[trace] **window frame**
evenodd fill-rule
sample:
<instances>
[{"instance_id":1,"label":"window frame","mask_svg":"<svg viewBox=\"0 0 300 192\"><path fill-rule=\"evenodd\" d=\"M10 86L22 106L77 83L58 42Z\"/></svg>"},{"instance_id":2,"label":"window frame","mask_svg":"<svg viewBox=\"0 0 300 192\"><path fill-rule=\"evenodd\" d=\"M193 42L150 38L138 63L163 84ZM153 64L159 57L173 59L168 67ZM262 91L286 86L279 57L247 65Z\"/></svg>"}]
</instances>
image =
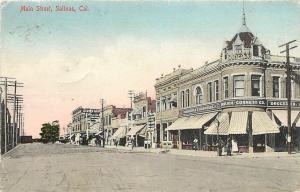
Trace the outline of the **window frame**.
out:
<instances>
[{"instance_id":1,"label":"window frame","mask_svg":"<svg viewBox=\"0 0 300 192\"><path fill-rule=\"evenodd\" d=\"M236 97L245 97L245 92L246 86L244 85L246 85L245 81L246 75L244 74L234 74L233 77L233 96ZM243 81L243 88L236 88L236 81ZM241 96L237 96L236 91L238 89L243 89L243 95ZM236 77L243 77L243 80L235 80Z\"/></svg>"}]
</instances>

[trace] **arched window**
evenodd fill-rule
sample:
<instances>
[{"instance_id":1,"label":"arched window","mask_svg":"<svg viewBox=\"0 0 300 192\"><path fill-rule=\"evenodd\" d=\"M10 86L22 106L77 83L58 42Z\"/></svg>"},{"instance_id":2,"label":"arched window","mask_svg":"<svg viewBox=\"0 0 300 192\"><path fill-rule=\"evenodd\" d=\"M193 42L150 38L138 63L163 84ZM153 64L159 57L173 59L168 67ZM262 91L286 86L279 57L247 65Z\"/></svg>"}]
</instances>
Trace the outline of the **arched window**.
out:
<instances>
[{"instance_id":1,"label":"arched window","mask_svg":"<svg viewBox=\"0 0 300 192\"><path fill-rule=\"evenodd\" d=\"M197 106L198 104L202 104L203 95L202 91L200 87L197 87L196 90L196 102Z\"/></svg>"},{"instance_id":2,"label":"arched window","mask_svg":"<svg viewBox=\"0 0 300 192\"><path fill-rule=\"evenodd\" d=\"M189 96L190 92L189 94L189 89L187 89L186 92L186 107L189 107L190 105L190 98L189 100L190 97Z\"/></svg>"},{"instance_id":3,"label":"arched window","mask_svg":"<svg viewBox=\"0 0 300 192\"><path fill-rule=\"evenodd\" d=\"M183 91L181 91L181 107L184 108L185 106L185 92Z\"/></svg>"}]
</instances>

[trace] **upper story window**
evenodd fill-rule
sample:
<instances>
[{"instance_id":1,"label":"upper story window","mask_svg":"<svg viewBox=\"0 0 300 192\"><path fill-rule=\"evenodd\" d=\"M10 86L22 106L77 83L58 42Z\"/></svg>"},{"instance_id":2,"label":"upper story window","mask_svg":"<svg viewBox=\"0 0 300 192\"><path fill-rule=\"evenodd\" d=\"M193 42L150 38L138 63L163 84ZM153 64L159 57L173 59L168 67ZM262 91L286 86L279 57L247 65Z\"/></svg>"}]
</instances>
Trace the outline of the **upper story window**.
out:
<instances>
[{"instance_id":1,"label":"upper story window","mask_svg":"<svg viewBox=\"0 0 300 192\"><path fill-rule=\"evenodd\" d=\"M156 101L156 111L159 112L160 112L160 101L158 101L160 100Z\"/></svg>"},{"instance_id":2,"label":"upper story window","mask_svg":"<svg viewBox=\"0 0 300 192\"><path fill-rule=\"evenodd\" d=\"M187 89L186 92L186 107L189 107L190 105L190 96L189 89Z\"/></svg>"},{"instance_id":3,"label":"upper story window","mask_svg":"<svg viewBox=\"0 0 300 192\"><path fill-rule=\"evenodd\" d=\"M244 81L245 75L235 75L237 76L233 76L233 81L234 85L233 83L234 91L234 97L242 97L244 96L245 86Z\"/></svg>"},{"instance_id":4,"label":"upper story window","mask_svg":"<svg viewBox=\"0 0 300 192\"><path fill-rule=\"evenodd\" d=\"M224 98L228 98L229 96L229 92L228 88L229 90L228 77L224 77L223 79L224 85Z\"/></svg>"},{"instance_id":5,"label":"upper story window","mask_svg":"<svg viewBox=\"0 0 300 192\"><path fill-rule=\"evenodd\" d=\"M215 94L215 99L216 101L219 100L219 82L217 79L215 82L214 80Z\"/></svg>"},{"instance_id":6,"label":"upper story window","mask_svg":"<svg viewBox=\"0 0 300 192\"><path fill-rule=\"evenodd\" d=\"M212 102L212 84L210 81L208 84L208 102Z\"/></svg>"},{"instance_id":7,"label":"upper story window","mask_svg":"<svg viewBox=\"0 0 300 192\"><path fill-rule=\"evenodd\" d=\"M251 95L254 96L261 96L261 75L251 75Z\"/></svg>"},{"instance_id":8,"label":"upper story window","mask_svg":"<svg viewBox=\"0 0 300 192\"><path fill-rule=\"evenodd\" d=\"M197 106L198 104L202 104L203 96L202 89L199 87L197 87L196 90L196 102Z\"/></svg>"},{"instance_id":9,"label":"upper story window","mask_svg":"<svg viewBox=\"0 0 300 192\"><path fill-rule=\"evenodd\" d=\"M280 97L280 90L279 85L280 81L280 77L276 76L273 76L272 83L273 81L273 97L278 98Z\"/></svg>"},{"instance_id":10,"label":"upper story window","mask_svg":"<svg viewBox=\"0 0 300 192\"><path fill-rule=\"evenodd\" d=\"M258 46L256 45L254 45L253 48L253 56L259 56Z\"/></svg>"},{"instance_id":11,"label":"upper story window","mask_svg":"<svg viewBox=\"0 0 300 192\"><path fill-rule=\"evenodd\" d=\"M181 91L181 107L184 108L185 106L185 92L183 91Z\"/></svg>"}]
</instances>

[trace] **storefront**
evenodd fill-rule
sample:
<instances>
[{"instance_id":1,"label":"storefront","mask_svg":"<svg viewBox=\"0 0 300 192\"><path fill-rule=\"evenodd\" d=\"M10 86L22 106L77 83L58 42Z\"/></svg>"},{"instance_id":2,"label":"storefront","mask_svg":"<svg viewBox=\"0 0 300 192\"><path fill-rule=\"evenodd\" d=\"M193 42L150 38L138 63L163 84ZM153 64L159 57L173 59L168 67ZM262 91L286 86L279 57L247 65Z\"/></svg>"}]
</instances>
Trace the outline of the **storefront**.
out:
<instances>
[{"instance_id":1,"label":"storefront","mask_svg":"<svg viewBox=\"0 0 300 192\"><path fill-rule=\"evenodd\" d=\"M171 142L174 148L191 149L191 143L195 137L199 139L200 150L215 150L218 142L225 146L229 143L233 143L239 152L265 152L283 150L287 142L286 129L287 124L286 75L285 57L276 56L271 53L250 30L246 24L246 19L244 14L241 27L231 40L226 41L219 58L212 62L208 62L196 69L184 69L180 66L171 73L157 79L155 86L159 109L156 114L158 122L156 128L162 132L160 142ZM300 58L290 57L294 79L291 84L292 90L292 106L293 140L299 148L300 102ZM170 99L173 95L177 95L177 99Z\"/></svg>"}]
</instances>

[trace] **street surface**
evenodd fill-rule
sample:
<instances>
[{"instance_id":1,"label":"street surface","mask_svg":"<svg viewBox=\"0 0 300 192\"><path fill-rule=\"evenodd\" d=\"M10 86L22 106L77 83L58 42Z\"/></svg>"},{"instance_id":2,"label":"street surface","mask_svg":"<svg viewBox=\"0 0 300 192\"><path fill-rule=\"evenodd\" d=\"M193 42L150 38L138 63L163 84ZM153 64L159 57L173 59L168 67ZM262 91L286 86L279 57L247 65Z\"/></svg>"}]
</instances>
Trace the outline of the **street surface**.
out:
<instances>
[{"instance_id":1,"label":"street surface","mask_svg":"<svg viewBox=\"0 0 300 192\"><path fill-rule=\"evenodd\" d=\"M107 192L114 191L136 191L173 192L177 191L188 192L205 191L203 192L228 191L260 191L265 192L272 191L285 191L300 192L300 157L282 157L246 158L224 157L200 157L176 155L165 153L133 152L129 151L82 146L76 146L68 144L27 144L18 146L15 150L3 157L0 170L0 191L17 192L55 192L68 191L72 192L83 191Z\"/></svg>"}]
</instances>

